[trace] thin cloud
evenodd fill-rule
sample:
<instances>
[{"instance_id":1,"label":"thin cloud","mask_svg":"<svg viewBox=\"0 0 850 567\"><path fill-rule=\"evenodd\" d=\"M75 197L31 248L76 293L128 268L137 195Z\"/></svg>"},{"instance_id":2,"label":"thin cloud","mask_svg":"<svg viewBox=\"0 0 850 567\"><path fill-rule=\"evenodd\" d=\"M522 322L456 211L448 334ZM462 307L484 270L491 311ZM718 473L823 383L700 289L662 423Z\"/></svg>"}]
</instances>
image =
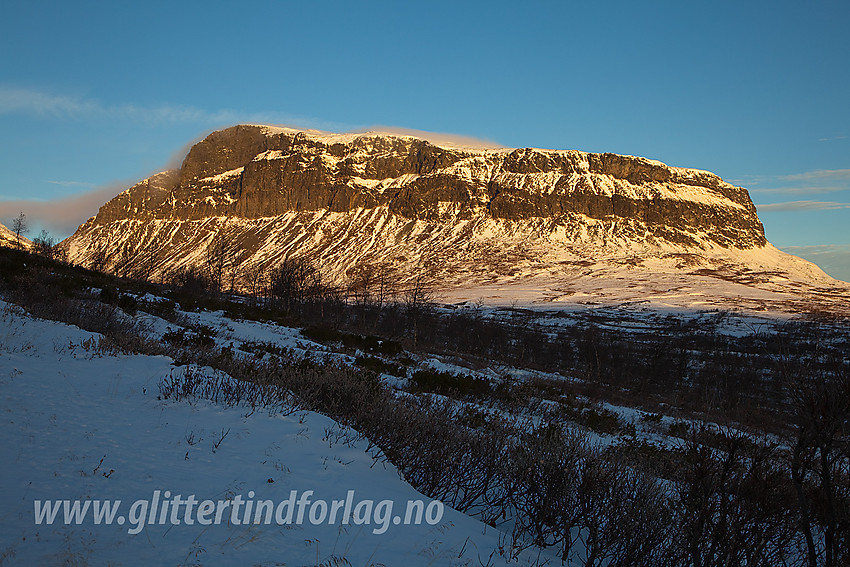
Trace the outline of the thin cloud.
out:
<instances>
[{"instance_id":1,"label":"thin cloud","mask_svg":"<svg viewBox=\"0 0 850 567\"><path fill-rule=\"evenodd\" d=\"M801 181L822 180L826 179L833 180L839 180L850 181L850 169L836 169L834 170L817 170L791 175L779 176L778 179L784 181Z\"/></svg>"},{"instance_id":2,"label":"thin cloud","mask_svg":"<svg viewBox=\"0 0 850 567\"><path fill-rule=\"evenodd\" d=\"M831 276L850 283L850 244L830 244L828 245L788 246L779 247L781 250L794 255L802 257L815 263Z\"/></svg>"},{"instance_id":3,"label":"thin cloud","mask_svg":"<svg viewBox=\"0 0 850 567\"><path fill-rule=\"evenodd\" d=\"M78 187L92 187L96 186L92 183L75 181L64 181L48 180L47 183L63 186Z\"/></svg>"},{"instance_id":4,"label":"thin cloud","mask_svg":"<svg viewBox=\"0 0 850 567\"><path fill-rule=\"evenodd\" d=\"M746 187L750 187L761 184L763 182L772 178L761 175L744 175L744 176L737 178L726 180L730 183L734 185Z\"/></svg>"},{"instance_id":5,"label":"thin cloud","mask_svg":"<svg viewBox=\"0 0 850 567\"><path fill-rule=\"evenodd\" d=\"M832 141L843 140L848 138L848 136L844 135L839 135L837 136L820 138L819 137L818 142L827 142Z\"/></svg>"},{"instance_id":6,"label":"thin cloud","mask_svg":"<svg viewBox=\"0 0 850 567\"><path fill-rule=\"evenodd\" d=\"M839 185L816 185L811 184L807 185L798 185L786 187L760 188L749 189L751 193L766 193L784 195L810 195L832 193L850 190L850 187Z\"/></svg>"},{"instance_id":7,"label":"thin cloud","mask_svg":"<svg viewBox=\"0 0 850 567\"><path fill-rule=\"evenodd\" d=\"M777 203L757 205L757 209L761 212L807 211L822 210L833 210L850 208L850 203L844 203L828 201L820 201L803 200L799 201L793 201Z\"/></svg>"},{"instance_id":8,"label":"thin cloud","mask_svg":"<svg viewBox=\"0 0 850 567\"><path fill-rule=\"evenodd\" d=\"M802 254L815 255L839 253L850 255L850 244L819 244L821 245L784 246L780 247L781 250L795 254Z\"/></svg>"},{"instance_id":9,"label":"thin cloud","mask_svg":"<svg viewBox=\"0 0 850 567\"><path fill-rule=\"evenodd\" d=\"M95 99L62 94L56 94L34 89L0 85L0 114L21 114L68 119L97 118L122 119L151 124L193 123L206 125L209 131L229 125L241 123L254 124L283 125L299 129L314 129L333 132L365 133L371 131L378 131L401 135L415 136L439 144L461 147L500 149L505 146L489 140L455 134L425 131L393 126L376 126L364 128L348 124L330 122L310 117L293 115L274 111L250 112L228 109L208 110L190 106L167 104L149 106L126 103L109 105ZM177 152L185 156L185 149Z\"/></svg>"},{"instance_id":10,"label":"thin cloud","mask_svg":"<svg viewBox=\"0 0 850 567\"><path fill-rule=\"evenodd\" d=\"M46 92L41 90L0 85L0 114L25 114L37 116L70 119L95 118L123 119L153 124L194 123L211 125L216 127L238 123L278 124L282 123L297 124L301 127L332 129L351 128L350 125L335 124L315 119L278 112L247 112L229 109L221 109L211 111L190 106L167 104L149 106L125 103L109 105L95 99Z\"/></svg>"},{"instance_id":11,"label":"thin cloud","mask_svg":"<svg viewBox=\"0 0 850 567\"><path fill-rule=\"evenodd\" d=\"M850 169L834 169L830 170L815 170L801 173L771 177L767 176L746 176L736 181L740 181L742 186L749 186L752 193L768 193L780 195L812 195L832 193L844 191L850 191Z\"/></svg>"},{"instance_id":12,"label":"thin cloud","mask_svg":"<svg viewBox=\"0 0 850 567\"><path fill-rule=\"evenodd\" d=\"M66 116L73 117L98 112L99 106L96 102L65 95L55 95L37 90L4 86L0 86L0 114L9 114L22 113L35 114L41 116Z\"/></svg>"}]
</instances>

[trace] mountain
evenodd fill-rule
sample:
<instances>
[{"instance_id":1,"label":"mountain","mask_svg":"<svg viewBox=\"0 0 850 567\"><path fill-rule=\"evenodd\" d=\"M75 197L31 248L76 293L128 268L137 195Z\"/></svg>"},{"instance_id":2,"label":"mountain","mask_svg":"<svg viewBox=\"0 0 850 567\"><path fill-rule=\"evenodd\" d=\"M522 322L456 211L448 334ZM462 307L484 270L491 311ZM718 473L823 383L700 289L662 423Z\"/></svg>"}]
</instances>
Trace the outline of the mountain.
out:
<instances>
[{"instance_id":1,"label":"mountain","mask_svg":"<svg viewBox=\"0 0 850 567\"><path fill-rule=\"evenodd\" d=\"M831 278L811 263L781 252L768 243L749 193L706 171L673 167L640 157L555 150L474 147L448 141L385 133L338 134L255 125L240 125L212 133L192 147L179 169L159 173L118 194L62 244L73 262L111 267L132 265L156 278L178 267L202 265L216 246L227 243L243 275L258 267L273 267L287 257L305 256L318 264L329 278L340 283L368 265L394 270L402 280L426 272L447 300L556 305L647 302L662 306L793 311L824 308L849 309L850 286Z\"/></svg>"},{"instance_id":2,"label":"mountain","mask_svg":"<svg viewBox=\"0 0 850 567\"><path fill-rule=\"evenodd\" d=\"M22 248L28 249L32 247L32 242L23 236L17 237L15 233L4 225L0 223L0 246L17 247L19 241Z\"/></svg>"}]
</instances>

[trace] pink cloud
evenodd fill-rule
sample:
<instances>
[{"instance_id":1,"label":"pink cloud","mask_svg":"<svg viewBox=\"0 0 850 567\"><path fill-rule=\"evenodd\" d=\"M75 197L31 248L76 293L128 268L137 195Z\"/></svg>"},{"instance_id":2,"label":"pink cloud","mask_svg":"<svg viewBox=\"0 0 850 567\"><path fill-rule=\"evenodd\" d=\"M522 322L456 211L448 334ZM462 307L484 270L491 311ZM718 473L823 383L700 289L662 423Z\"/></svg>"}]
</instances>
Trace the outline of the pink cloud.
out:
<instances>
[{"instance_id":1,"label":"pink cloud","mask_svg":"<svg viewBox=\"0 0 850 567\"><path fill-rule=\"evenodd\" d=\"M78 226L97 213L100 206L133 184L125 182L115 182L77 195L51 201L29 200L20 200L0 201L0 222L7 224L21 212L25 214L31 228L31 236L39 230L44 229L61 239L71 235Z\"/></svg>"}]
</instances>

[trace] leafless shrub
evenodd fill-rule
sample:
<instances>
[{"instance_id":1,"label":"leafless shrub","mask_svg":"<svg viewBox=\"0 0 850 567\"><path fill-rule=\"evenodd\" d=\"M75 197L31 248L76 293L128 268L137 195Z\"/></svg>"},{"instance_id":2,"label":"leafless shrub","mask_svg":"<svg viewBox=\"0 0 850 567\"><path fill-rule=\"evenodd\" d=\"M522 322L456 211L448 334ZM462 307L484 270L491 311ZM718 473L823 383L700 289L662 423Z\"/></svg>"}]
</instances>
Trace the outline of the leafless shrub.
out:
<instances>
[{"instance_id":1,"label":"leafless shrub","mask_svg":"<svg viewBox=\"0 0 850 567\"><path fill-rule=\"evenodd\" d=\"M830 567L847 564L850 559L850 379L848 375L846 361L836 359L831 370L816 371L809 368L789 380L789 388L794 409L795 439L791 454L790 468L800 516L800 528L803 534L808 565Z\"/></svg>"},{"instance_id":2,"label":"leafless shrub","mask_svg":"<svg viewBox=\"0 0 850 567\"><path fill-rule=\"evenodd\" d=\"M427 397L416 400L407 398L391 400L392 413L375 408L364 423L368 437L381 447L410 483L423 492L441 500L458 510L479 516L486 521L492 521L504 512L506 471L503 467L508 437L504 431L484 427L472 429L461 425L458 410L446 401L439 402Z\"/></svg>"},{"instance_id":3,"label":"leafless shrub","mask_svg":"<svg viewBox=\"0 0 850 567\"><path fill-rule=\"evenodd\" d=\"M158 386L161 398L182 401L204 399L226 407L245 406L255 409L265 409L271 413L288 415L297 410L298 404L289 390L272 384L265 384L244 380L236 380L222 371L204 371L196 366L192 365L173 370L168 376L161 379Z\"/></svg>"},{"instance_id":4,"label":"leafless shrub","mask_svg":"<svg viewBox=\"0 0 850 567\"><path fill-rule=\"evenodd\" d=\"M767 566L787 564L795 555L798 539L793 510L793 493L788 473L776 448L753 443L746 435L728 430L719 437L712 435L713 442L719 445L715 450L702 441L707 429L703 428L694 432L689 439L675 485L676 525L678 552L682 561L702 566L750 565Z\"/></svg>"},{"instance_id":5,"label":"leafless shrub","mask_svg":"<svg viewBox=\"0 0 850 567\"><path fill-rule=\"evenodd\" d=\"M578 533L584 544L586 555L582 558L584 567L592 567L604 565L668 565L672 558L668 551L675 536L670 524L672 514L667 497L658 480L643 472L627 466L620 460L595 451L585 459L578 500L581 513L582 525Z\"/></svg>"},{"instance_id":6,"label":"leafless shrub","mask_svg":"<svg viewBox=\"0 0 850 567\"><path fill-rule=\"evenodd\" d=\"M242 269L240 273L240 287L248 293L255 303L258 301L268 288L268 280L269 272L263 265L256 265L246 269Z\"/></svg>"},{"instance_id":7,"label":"leafless shrub","mask_svg":"<svg viewBox=\"0 0 850 567\"><path fill-rule=\"evenodd\" d=\"M172 271L164 276L165 281L170 285L179 288L183 294L190 296L202 297L215 290L214 284L209 278L206 272L202 269L198 267L182 267Z\"/></svg>"},{"instance_id":8,"label":"leafless shrub","mask_svg":"<svg viewBox=\"0 0 850 567\"><path fill-rule=\"evenodd\" d=\"M47 258L54 258L56 250L54 249L56 243L55 240L46 230L42 230L33 240L33 249L35 253Z\"/></svg>"},{"instance_id":9,"label":"leafless shrub","mask_svg":"<svg viewBox=\"0 0 850 567\"><path fill-rule=\"evenodd\" d=\"M216 403L291 412L296 408L320 411L368 440L375 459L389 458L418 490L490 523L512 525L513 548L507 554L532 545L556 547L564 560L583 565L701 565L799 565L831 567L847 563L850 499L850 454L848 436L850 405L846 356L822 336L822 329L804 325L786 330L791 346L777 364L778 340L762 334L732 340L711 331L684 330L670 321L656 335L636 337L585 325L550 333L531 328L523 316L497 323L474 315L447 316L403 304L372 306L382 336L407 337L405 345L469 352L483 360L523 360L525 364L585 377L587 382L570 381L570 389L593 386L599 397L622 391L640 398L676 394L678 401L720 416L739 415L764 387L765 407L794 419L790 449L730 430L694 429L682 451L665 453L664 483L647 473L639 449L629 454L592 447L583 436L565 431L557 414L532 405L548 395L555 401L572 394L562 382L547 381L495 388L476 403L494 402L492 407L533 412L544 424L533 427L502 425L462 399L438 398L429 394L396 396L370 373L339 365L293 358L289 352L268 350L262 359L235 356L232 349L179 340L167 345L145 339L145 331L119 309L101 302L74 282L59 283L51 269L31 266L12 277L2 271L6 294L36 315L68 322L103 334L117 349L171 355L177 363L192 363L162 378L160 396L178 400L209 399ZM289 265L277 302L300 316L335 325L359 324L342 301L332 302L310 282L322 282L308 266ZM765 381L772 371L786 378L776 384ZM5 266L22 266L1 258ZM414 321L416 339L409 340Z\"/></svg>"},{"instance_id":10,"label":"leafless shrub","mask_svg":"<svg viewBox=\"0 0 850 567\"><path fill-rule=\"evenodd\" d=\"M49 273L37 268L20 276L16 286L8 291L13 301L38 317L60 321L77 326L85 330L102 334L104 338L100 346L101 350L111 349L115 352L141 352L154 348L146 337L146 328L144 324L127 315L120 309L103 303L92 296L81 293L81 297L71 297L52 286Z\"/></svg>"},{"instance_id":11,"label":"leafless shrub","mask_svg":"<svg viewBox=\"0 0 850 567\"><path fill-rule=\"evenodd\" d=\"M216 437L216 439L213 443L212 452L215 453L220 447L224 440L230 433L230 428L225 429L223 427L220 432Z\"/></svg>"},{"instance_id":12,"label":"leafless shrub","mask_svg":"<svg viewBox=\"0 0 850 567\"><path fill-rule=\"evenodd\" d=\"M109 254L107 249L105 246L101 246L94 249L91 254L88 261L88 266L93 270L101 272L105 272L109 262Z\"/></svg>"},{"instance_id":13,"label":"leafless shrub","mask_svg":"<svg viewBox=\"0 0 850 567\"><path fill-rule=\"evenodd\" d=\"M664 553L673 535L669 528L671 515L667 497L658 480L589 445L584 436L551 424L536 428L521 436L511 452L512 467L511 509L515 515L511 550L513 554L530 546L556 546L563 561L575 561L587 567L602 565L663 565L666 560Z\"/></svg>"},{"instance_id":14,"label":"leafless shrub","mask_svg":"<svg viewBox=\"0 0 850 567\"><path fill-rule=\"evenodd\" d=\"M325 287L322 281L321 272L310 262L305 258L287 258L270 271L268 282L268 295L276 300L284 309L289 310L295 305L303 303L308 300L318 299L322 297Z\"/></svg>"},{"instance_id":15,"label":"leafless shrub","mask_svg":"<svg viewBox=\"0 0 850 567\"><path fill-rule=\"evenodd\" d=\"M221 231L215 234L207 246L204 261L203 270L215 293L227 290L233 291L235 284L240 278L240 274L242 267L242 257L243 251L237 242L224 232Z\"/></svg>"},{"instance_id":16,"label":"leafless shrub","mask_svg":"<svg viewBox=\"0 0 850 567\"><path fill-rule=\"evenodd\" d=\"M542 546L559 546L563 561L568 558L574 546L576 533L581 526L579 499L579 486L581 482L581 465L588 452L586 441L583 437L571 433L565 434L559 427L543 426L523 435L511 453L511 503L516 513L513 534L513 553L530 545Z\"/></svg>"}]
</instances>

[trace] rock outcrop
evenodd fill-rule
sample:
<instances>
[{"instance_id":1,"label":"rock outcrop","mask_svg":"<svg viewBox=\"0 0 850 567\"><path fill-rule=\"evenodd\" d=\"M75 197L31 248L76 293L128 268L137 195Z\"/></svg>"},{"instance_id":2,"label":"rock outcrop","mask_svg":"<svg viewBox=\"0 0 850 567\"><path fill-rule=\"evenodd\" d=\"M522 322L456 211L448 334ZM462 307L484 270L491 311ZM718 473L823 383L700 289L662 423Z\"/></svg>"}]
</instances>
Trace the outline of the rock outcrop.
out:
<instances>
[{"instance_id":1,"label":"rock outcrop","mask_svg":"<svg viewBox=\"0 0 850 567\"><path fill-rule=\"evenodd\" d=\"M106 204L92 222L98 226L122 219L177 219L187 221L218 217L252 219L275 217L288 212L339 212L386 207L390 213L407 219L439 222L480 217L508 221L545 219L556 226L572 226L584 218L611 223L615 233L631 240L691 245L712 244L747 249L765 244L764 232L748 193L708 172L670 167L641 157L530 149L504 150L480 150L440 147L420 139L377 134L331 136L267 127L242 125L213 133L190 150L180 170L158 174L138 184Z\"/></svg>"},{"instance_id":2,"label":"rock outcrop","mask_svg":"<svg viewBox=\"0 0 850 567\"><path fill-rule=\"evenodd\" d=\"M621 155L533 149L486 149L431 142L416 137L377 133L336 134L243 124L212 133L191 148L180 169L156 174L115 197L63 244L71 260L85 264L97 258L108 266L128 257L145 258L154 277L180 266L201 264L215 235L221 234L238 247L239 264L245 268L272 266L286 256L307 255L339 282L364 263L391 263L404 273L423 266L448 287L566 272L583 262L605 260L641 265L646 258L694 256L696 269L716 266L770 248L748 192L705 171L672 167L649 159ZM827 278L816 269L807 269L818 278Z\"/></svg>"}]
</instances>

